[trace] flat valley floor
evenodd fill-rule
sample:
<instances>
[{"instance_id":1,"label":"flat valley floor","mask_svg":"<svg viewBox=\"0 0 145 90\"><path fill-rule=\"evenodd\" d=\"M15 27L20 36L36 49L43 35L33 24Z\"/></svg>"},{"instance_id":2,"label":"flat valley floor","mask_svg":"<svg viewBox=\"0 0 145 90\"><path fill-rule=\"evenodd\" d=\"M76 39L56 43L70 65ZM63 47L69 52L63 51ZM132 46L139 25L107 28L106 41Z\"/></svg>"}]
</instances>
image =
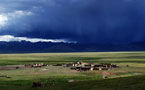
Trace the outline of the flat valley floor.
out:
<instances>
[{"instance_id":1,"label":"flat valley floor","mask_svg":"<svg viewBox=\"0 0 145 90\"><path fill-rule=\"evenodd\" d=\"M21 54L0 54L0 90L145 90L145 52L84 52L82 53L43 53ZM102 63L107 63L116 64L121 67L115 69L100 71L85 71L83 72L72 70L70 68L59 66L52 66L55 64L59 64L72 63L77 61L79 61L97 64ZM49 65L47 67L37 68L18 68L20 69L9 68L9 66L21 66L27 64L38 64L42 63L47 64ZM32 87L34 82L39 82L44 85L40 87ZM106 78L104 80L104 76L105 74Z\"/></svg>"}]
</instances>

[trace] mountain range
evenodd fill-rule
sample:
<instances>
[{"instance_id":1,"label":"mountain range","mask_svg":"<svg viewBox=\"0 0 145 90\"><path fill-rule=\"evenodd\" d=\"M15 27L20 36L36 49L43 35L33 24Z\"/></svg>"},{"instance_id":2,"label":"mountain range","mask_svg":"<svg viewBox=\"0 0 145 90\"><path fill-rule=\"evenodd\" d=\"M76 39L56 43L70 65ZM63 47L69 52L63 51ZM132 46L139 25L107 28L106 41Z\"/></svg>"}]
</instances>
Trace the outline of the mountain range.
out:
<instances>
[{"instance_id":1,"label":"mountain range","mask_svg":"<svg viewBox=\"0 0 145 90\"><path fill-rule=\"evenodd\" d=\"M0 53L34 53L51 52L96 52L113 51L145 51L145 42L137 42L125 44L95 44L91 43L91 44L69 43L59 43L43 42L32 43L30 42L23 41L21 42L0 42Z\"/></svg>"}]
</instances>

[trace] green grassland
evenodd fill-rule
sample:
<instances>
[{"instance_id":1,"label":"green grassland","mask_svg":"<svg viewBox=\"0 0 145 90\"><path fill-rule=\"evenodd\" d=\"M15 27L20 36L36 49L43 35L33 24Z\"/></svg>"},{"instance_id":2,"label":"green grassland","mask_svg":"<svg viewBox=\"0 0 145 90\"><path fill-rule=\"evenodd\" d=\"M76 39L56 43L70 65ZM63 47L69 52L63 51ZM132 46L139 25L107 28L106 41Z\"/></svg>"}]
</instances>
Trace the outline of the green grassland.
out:
<instances>
[{"instance_id":1,"label":"green grassland","mask_svg":"<svg viewBox=\"0 0 145 90\"><path fill-rule=\"evenodd\" d=\"M0 90L145 90L145 52L88 52L86 53L51 53L19 54L0 54L0 66L11 65L33 64L38 63L42 63L49 64L49 66L44 68L32 68L22 69L4 70L0 70L0 75L6 75L11 77L13 78L10 78L0 77ZM120 68L110 70L106 71L91 71L81 72L70 70L69 68L52 66L52 64L67 63L71 63L75 61L80 61L92 63L109 63L116 64L120 66ZM32 88L32 83L38 81L44 83L55 83L52 85L48 85L50 86L44 87ZM110 75L105 79L103 79L103 73L111 73L114 75ZM73 80L75 82L68 82L69 80Z\"/></svg>"}]
</instances>

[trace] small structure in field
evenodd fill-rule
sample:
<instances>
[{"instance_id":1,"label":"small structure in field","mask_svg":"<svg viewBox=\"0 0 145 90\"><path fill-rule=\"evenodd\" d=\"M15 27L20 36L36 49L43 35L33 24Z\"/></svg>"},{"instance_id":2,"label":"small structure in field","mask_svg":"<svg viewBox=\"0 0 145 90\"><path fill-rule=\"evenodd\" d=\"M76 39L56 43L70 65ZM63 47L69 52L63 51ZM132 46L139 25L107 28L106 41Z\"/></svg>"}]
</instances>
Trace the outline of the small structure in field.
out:
<instances>
[{"instance_id":1,"label":"small structure in field","mask_svg":"<svg viewBox=\"0 0 145 90\"><path fill-rule=\"evenodd\" d=\"M24 66L27 67L34 67L35 68L49 66L46 64L41 63L43 64L28 64Z\"/></svg>"}]
</instances>

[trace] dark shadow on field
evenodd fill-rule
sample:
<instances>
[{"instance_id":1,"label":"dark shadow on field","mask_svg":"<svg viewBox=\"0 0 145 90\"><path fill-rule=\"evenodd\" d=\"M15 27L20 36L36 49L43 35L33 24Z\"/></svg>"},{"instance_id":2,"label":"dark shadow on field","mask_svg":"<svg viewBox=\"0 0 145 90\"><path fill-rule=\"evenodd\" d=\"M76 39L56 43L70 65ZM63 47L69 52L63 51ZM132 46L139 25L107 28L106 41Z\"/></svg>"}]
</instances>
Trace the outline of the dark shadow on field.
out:
<instances>
[{"instance_id":1,"label":"dark shadow on field","mask_svg":"<svg viewBox=\"0 0 145 90\"><path fill-rule=\"evenodd\" d=\"M84 62L97 63L145 63L145 61L102 61L88 60L84 60ZM46 63L57 63L55 64L60 63L71 63L76 61L52 61L54 60L50 61L45 61L41 60L43 61L20 61L18 62L27 63L43 63L41 62Z\"/></svg>"},{"instance_id":2,"label":"dark shadow on field","mask_svg":"<svg viewBox=\"0 0 145 90\"><path fill-rule=\"evenodd\" d=\"M52 64L56 64L59 63L57 64L64 63L71 63L76 61L80 61L92 63L145 63L145 61L138 61L138 59L145 59L145 56L137 56L133 55L135 56L128 56L120 57L122 56L118 57L116 57L110 56L112 57L106 56L103 57L103 56L98 57L100 56L92 57L82 57L84 56L76 57L71 57L73 56L69 57L55 57L53 60L53 56L51 59L46 58L46 59L28 60L29 59L25 60L11 60L13 61L7 60L0 60L0 65L8 65L25 64L40 63ZM137 60L134 60L135 58ZM131 60L132 58L133 60ZM127 60L128 59L130 60Z\"/></svg>"},{"instance_id":3,"label":"dark shadow on field","mask_svg":"<svg viewBox=\"0 0 145 90\"><path fill-rule=\"evenodd\" d=\"M100 80L96 80L80 81L71 83L65 82L63 81L65 80L58 80L53 78L54 84L54 85L46 87L33 88L32 86L32 82L33 84L34 80L26 80L28 81L24 80L10 81L0 81L0 90L145 90L144 84L145 78L144 74L139 76L123 77L119 78L107 79ZM43 83L50 82L53 80L42 79Z\"/></svg>"},{"instance_id":4,"label":"dark shadow on field","mask_svg":"<svg viewBox=\"0 0 145 90\"><path fill-rule=\"evenodd\" d=\"M0 63L0 65L13 65L20 64L18 65L25 64L29 64L36 63L40 63L53 64L60 64L63 63L61 64L66 63L72 63L76 61L64 61L60 60L56 61L51 60L51 61L40 60L38 61L39 60L34 61L36 60L32 60L30 61L18 61L10 63ZM145 61L102 61L88 60L84 60L84 62L95 63L137 63L141 64L141 63L145 64Z\"/></svg>"},{"instance_id":5,"label":"dark shadow on field","mask_svg":"<svg viewBox=\"0 0 145 90\"><path fill-rule=\"evenodd\" d=\"M99 57L68 57L62 58L60 59L71 60L94 60L107 59L145 59L145 56L116 56L118 57L110 56L99 56L101 57L97 56Z\"/></svg>"},{"instance_id":6,"label":"dark shadow on field","mask_svg":"<svg viewBox=\"0 0 145 90\"><path fill-rule=\"evenodd\" d=\"M110 56L112 57L108 56L103 56L101 57L67 57L62 59L78 60L94 60L107 59L145 59L145 56L124 56L120 57L122 56L118 57L120 56L116 57Z\"/></svg>"},{"instance_id":7,"label":"dark shadow on field","mask_svg":"<svg viewBox=\"0 0 145 90\"><path fill-rule=\"evenodd\" d=\"M50 61L37 60L36 61L32 60L30 61L17 61L19 62L23 62L36 63L36 62L41 63L41 62L48 63L54 62L54 63L67 62L65 63L70 62L74 62L78 60L72 61L73 60L69 61L70 60L66 61L61 60L55 61L51 60L53 61L48 60ZM92 60L83 60L81 61L88 62L96 62L98 61Z\"/></svg>"},{"instance_id":8,"label":"dark shadow on field","mask_svg":"<svg viewBox=\"0 0 145 90\"><path fill-rule=\"evenodd\" d=\"M141 59L145 59L145 56L129 56L124 58L134 58Z\"/></svg>"},{"instance_id":9,"label":"dark shadow on field","mask_svg":"<svg viewBox=\"0 0 145 90\"><path fill-rule=\"evenodd\" d=\"M145 63L145 61L98 61L99 64L99 62L102 63Z\"/></svg>"},{"instance_id":10,"label":"dark shadow on field","mask_svg":"<svg viewBox=\"0 0 145 90\"><path fill-rule=\"evenodd\" d=\"M122 57L98 57L101 59L145 59L145 56L125 56L127 57L124 56Z\"/></svg>"},{"instance_id":11,"label":"dark shadow on field","mask_svg":"<svg viewBox=\"0 0 145 90\"><path fill-rule=\"evenodd\" d=\"M74 60L99 60L103 58L100 57L68 57L63 59Z\"/></svg>"},{"instance_id":12,"label":"dark shadow on field","mask_svg":"<svg viewBox=\"0 0 145 90\"><path fill-rule=\"evenodd\" d=\"M55 63L66 62L73 62L78 61L91 62L98 62L96 61L101 60L101 58L89 57L71 57L67 58L61 58L57 60L27 60L15 61L17 62L30 63L34 63L38 62L38 63L42 62L47 63L53 63L51 62Z\"/></svg>"}]
</instances>

